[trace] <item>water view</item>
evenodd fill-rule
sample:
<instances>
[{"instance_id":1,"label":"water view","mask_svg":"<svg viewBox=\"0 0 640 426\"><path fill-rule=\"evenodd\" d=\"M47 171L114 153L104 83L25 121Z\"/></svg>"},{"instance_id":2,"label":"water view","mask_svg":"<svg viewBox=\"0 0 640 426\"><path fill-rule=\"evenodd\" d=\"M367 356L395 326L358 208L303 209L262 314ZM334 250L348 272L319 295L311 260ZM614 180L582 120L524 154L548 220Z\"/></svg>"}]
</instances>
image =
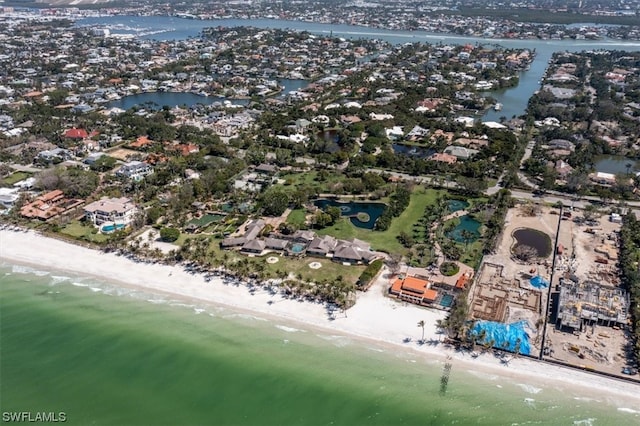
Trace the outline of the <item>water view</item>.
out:
<instances>
[{"instance_id":1,"label":"water view","mask_svg":"<svg viewBox=\"0 0 640 426\"><path fill-rule=\"evenodd\" d=\"M394 143L392 146L394 153L399 154L406 155L414 157L423 158L429 157L437 151L435 149L410 145Z\"/></svg>"},{"instance_id":2,"label":"water view","mask_svg":"<svg viewBox=\"0 0 640 426\"><path fill-rule=\"evenodd\" d=\"M447 237L461 243L473 242L477 240L480 236L479 230L481 225L479 222L468 215L464 215L459 218L460 221L457 226L451 231L447 233Z\"/></svg>"},{"instance_id":3,"label":"water view","mask_svg":"<svg viewBox=\"0 0 640 426\"><path fill-rule=\"evenodd\" d=\"M640 171L640 161L620 156L609 155L603 156L596 157L595 170L599 172L618 174L635 173Z\"/></svg>"},{"instance_id":4,"label":"water view","mask_svg":"<svg viewBox=\"0 0 640 426\"><path fill-rule=\"evenodd\" d=\"M104 105L108 108L114 107L126 110L135 107L140 107L152 109L159 109L165 106L170 107L191 107L197 105L210 105L216 103L221 104L228 100L225 98L204 96L188 92L148 92L130 95L110 102ZM245 99L234 99L228 101L233 105L248 105L249 100Z\"/></svg>"},{"instance_id":5,"label":"water view","mask_svg":"<svg viewBox=\"0 0 640 426\"><path fill-rule=\"evenodd\" d=\"M537 422L550 425L583 424L623 425L638 421L630 407L619 409L608 402L592 403L579 391L514 380L490 374L476 374L454 362L446 392L441 392L442 363L407 349L389 347L309 328L283 327L277 320L236 313L217 306L201 305L103 283L86 277L73 277L6 264L0 268L0 327L3 351L0 366L3 372L0 384L3 410L66 412L67 424L138 425L214 424L229 425L417 425L470 424L489 425Z\"/></svg>"},{"instance_id":6,"label":"water view","mask_svg":"<svg viewBox=\"0 0 640 426\"><path fill-rule=\"evenodd\" d=\"M447 201L447 204L449 212L453 213L457 211L465 210L465 209L470 206L468 202L463 200L452 199Z\"/></svg>"},{"instance_id":7,"label":"water view","mask_svg":"<svg viewBox=\"0 0 640 426\"><path fill-rule=\"evenodd\" d=\"M536 57L528 71L520 73L519 83L516 87L500 91L487 93L504 105L501 111L488 110L482 118L487 121L499 121L500 117L510 118L524 114L529 99L534 92L539 89L541 80L549 60L555 51L578 51L596 49L622 49L634 51L640 50L640 42L609 40L535 40L489 39L416 31L387 30L342 24L338 25L274 19L236 19L196 20L162 16L108 16L82 19L76 22L76 26L106 26L114 33L135 35L143 39L168 40L179 40L198 36L203 28L222 26L230 27L243 26L251 26L259 28L274 28L303 30L318 34L338 36L352 39L357 38L376 38L395 44L415 42L462 44L496 44L506 47L535 49Z\"/></svg>"},{"instance_id":8,"label":"water view","mask_svg":"<svg viewBox=\"0 0 640 426\"><path fill-rule=\"evenodd\" d=\"M552 245L551 238L544 232L529 228L522 228L513 232L513 236L516 240L516 245L514 246L514 250L520 245L531 247L537 252L537 257L544 258L550 256L552 249Z\"/></svg>"},{"instance_id":9,"label":"water view","mask_svg":"<svg viewBox=\"0 0 640 426\"><path fill-rule=\"evenodd\" d=\"M204 105L221 104L226 103L230 105L241 106L246 106L250 104L250 99L229 99L224 97L210 96L188 92L172 92L159 91L155 92L145 92L123 97L120 99L108 102L105 106L109 108L115 107L127 110L133 107L144 107L152 109L158 109L165 106L170 107L191 107L199 104ZM282 88L279 96L285 96L291 92L299 90L307 86L309 82L307 80L295 79L282 79L277 81Z\"/></svg>"},{"instance_id":10,"label":"water view","mask_svg":"<svg viewBox=\"0 0 640 426\"><path fill-rule=\"evenodd\" d=\"M342 216L348 217L353 225L360 228L369 229L373 229L376 221L382 214L386 206L382 203L360 202L342 202L333 200L321 199L315 201L313 204L322 209L328 206L334 206L340 208Z\"/></svg>"}]
</instances>

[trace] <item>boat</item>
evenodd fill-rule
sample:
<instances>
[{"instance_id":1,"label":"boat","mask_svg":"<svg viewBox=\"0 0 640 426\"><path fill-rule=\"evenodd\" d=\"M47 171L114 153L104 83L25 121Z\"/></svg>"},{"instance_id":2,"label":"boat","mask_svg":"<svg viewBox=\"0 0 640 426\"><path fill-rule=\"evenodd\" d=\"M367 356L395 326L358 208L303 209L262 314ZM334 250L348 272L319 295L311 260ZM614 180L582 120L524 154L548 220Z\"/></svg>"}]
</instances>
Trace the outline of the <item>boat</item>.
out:
<instances>
[{"instance_id":1,"label":"boat","mask_svg":"<svg viewBox=\"0 0 640 426\"><path fill-rule=\"evenodd\" d=\"M497 111L501 111L503 106L502 104L498 102L494 106L494 110Z\"/></svg>"}]
</instances>

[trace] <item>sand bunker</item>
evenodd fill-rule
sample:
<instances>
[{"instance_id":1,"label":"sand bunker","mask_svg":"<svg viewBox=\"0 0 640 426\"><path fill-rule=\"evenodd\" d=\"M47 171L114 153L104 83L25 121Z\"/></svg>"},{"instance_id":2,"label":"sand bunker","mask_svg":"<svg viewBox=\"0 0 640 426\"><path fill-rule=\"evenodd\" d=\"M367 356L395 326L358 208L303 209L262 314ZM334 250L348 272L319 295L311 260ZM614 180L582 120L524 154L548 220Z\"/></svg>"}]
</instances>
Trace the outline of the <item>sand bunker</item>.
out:
<instances>
[{"instance_id":1,"label":"sand bunker","mask_svg":"<svg viewBox=\"0 0 640 426\"><path fill-rule=\"evenodd\" d=\"M271 256L266 259L266 262L270 264L274 264L278 262L279 261L278 257L274 256Z\"/></svg>"},{"instance_id":2,"label":"sand bunker","mask_svg":"<svg viewBox=\"0 0 640 426\"><path fill-rule=\"evenodd\" d=\"M308 264L311 269L317 269L321 268L322 264L319 262L312 262Z\"/></svg>"}]
</instances>

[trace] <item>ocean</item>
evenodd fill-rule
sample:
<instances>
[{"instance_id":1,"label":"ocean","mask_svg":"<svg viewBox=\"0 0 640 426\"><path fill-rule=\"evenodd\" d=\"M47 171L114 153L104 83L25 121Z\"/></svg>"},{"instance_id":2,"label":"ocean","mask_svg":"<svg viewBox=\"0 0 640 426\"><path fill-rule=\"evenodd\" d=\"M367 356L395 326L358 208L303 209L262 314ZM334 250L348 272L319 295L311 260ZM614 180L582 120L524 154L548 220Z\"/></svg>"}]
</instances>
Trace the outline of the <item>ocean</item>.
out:
<instances>
[{"instance_id":1,"label":"ocean","mask_svg":"<svg viewBox=\"0 0 640 426\"><path fill-rule=\"evenodd\" d=\"M623 425L640 424L640 407L617 407L611 396L589 396L565 387L561 388L471 372L453 360L446 389L442 387L443 363L403 348L395 348L265 317L248 315L212 305L203 305L106 283L88 277L70 276L5 263L0 265L0 406L3 418L11 413L63 413L67 424L78 425L462 425Z\"/></svg>"}]
</instances>

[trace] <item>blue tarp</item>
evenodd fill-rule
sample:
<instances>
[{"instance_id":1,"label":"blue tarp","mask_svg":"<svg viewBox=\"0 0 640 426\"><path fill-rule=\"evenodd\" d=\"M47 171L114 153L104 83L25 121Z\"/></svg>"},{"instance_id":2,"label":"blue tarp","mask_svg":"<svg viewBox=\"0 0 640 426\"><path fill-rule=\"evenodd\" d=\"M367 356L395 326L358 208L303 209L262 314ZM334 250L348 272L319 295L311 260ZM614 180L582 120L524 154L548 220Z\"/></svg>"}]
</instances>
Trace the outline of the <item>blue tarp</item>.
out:
<instances>
[{"instance_id":1,"label":"blue tarp","mask_svg":"<svg viewBox=\"0 0 640 426\"><path fill-rule=\"evenodd\" d=\"M547 288L549 285L549 281L545 279L541 276L540 275L536 275L529 280L531 285L536 288Z\"/></svg>"},{"instance_id":2,"label":"blue tarp","mask_svg":"<svg viewBox=\"0 0 640 426\"><path fill-rule=\"evenodd\" d=\"M485 335L482 341L478 340L478 343L482 344L493 341L494 343L493 347L507 350L515 353L518 342L520 346L519 353L526 355L530 355L530 350L529 337L525 330L526 321L521 321L509 324L487 321L477 321L472 330L473 335L477 337L481 335L481 331L485 329Z\"/></svg>"}]
</instances>

